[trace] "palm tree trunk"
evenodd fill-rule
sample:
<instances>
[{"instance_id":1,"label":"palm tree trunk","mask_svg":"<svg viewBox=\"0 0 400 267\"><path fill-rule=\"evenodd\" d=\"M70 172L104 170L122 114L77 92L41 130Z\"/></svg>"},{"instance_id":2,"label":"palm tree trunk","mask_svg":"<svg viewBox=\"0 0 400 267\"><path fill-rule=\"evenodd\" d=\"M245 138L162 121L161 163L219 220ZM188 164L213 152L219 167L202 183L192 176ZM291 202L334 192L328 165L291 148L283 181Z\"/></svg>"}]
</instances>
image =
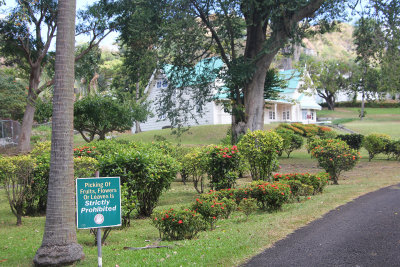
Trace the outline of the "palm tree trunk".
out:
<instances>
[{"instance_id":1,"label":"palm tree trunk","mask_svg":"<svg viewBox=\"0 0 400 267\"><path fill-rule=\"evenodd\" d=\"M76 6L76 0L59 0L58 5L58 24L56 48L55 77L55 82L53 102L52 139L50 171L45 229L42 244L35 255L34 262L36 266L57 266L71 264L83 258L84 256L81 245L77 244L75 220L74 184L73 169L73 100L74 78L74 45Z\"/></svg>"}]
</instances>

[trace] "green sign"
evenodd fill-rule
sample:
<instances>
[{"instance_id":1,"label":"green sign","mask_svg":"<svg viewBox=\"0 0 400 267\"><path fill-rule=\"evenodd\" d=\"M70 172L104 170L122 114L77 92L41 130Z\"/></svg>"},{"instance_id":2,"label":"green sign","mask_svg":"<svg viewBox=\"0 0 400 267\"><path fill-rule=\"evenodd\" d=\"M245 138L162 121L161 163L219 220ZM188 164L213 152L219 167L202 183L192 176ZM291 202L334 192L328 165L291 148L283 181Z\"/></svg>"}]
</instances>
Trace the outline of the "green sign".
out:
<instances>
[{"instance_id":1,"label":"green sign","mask_svg":"<svg viewBox=\"0 0 400 267\"><path fill-rule=\"evenodd\" d=\"M76 193L77 215L77 228L80 229L96 228L116 226L121 226L121 202L120 179L119 177L105 178L80 178L76 179Z\"/></svg>"}]
</instances>

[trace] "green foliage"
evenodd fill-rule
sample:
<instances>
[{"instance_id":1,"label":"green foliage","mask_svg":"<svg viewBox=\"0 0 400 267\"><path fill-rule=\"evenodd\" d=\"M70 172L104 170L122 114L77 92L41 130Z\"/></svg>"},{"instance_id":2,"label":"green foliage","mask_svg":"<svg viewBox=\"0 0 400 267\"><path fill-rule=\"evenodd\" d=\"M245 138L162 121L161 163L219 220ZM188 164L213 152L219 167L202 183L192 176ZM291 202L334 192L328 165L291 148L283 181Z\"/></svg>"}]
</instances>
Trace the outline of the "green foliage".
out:
<instances>
[{"instance_id":1,"label":"green foliage","mask_svg":"<svg viewBox=\"0 0 400 267\"><path fill-rule=\"evenodd\" d=\"M344 141L336 139L321 139L314 141L311 145L311 154L318 160L319 166L323 168L327 172L328 172L334 184L338 184L338 179L342 171L347 171L353 168L359 160L360 156L359 152L355 150L350 148Z\"/></svg>"},{"instance_id":2,"label":"green foliage","mask_svg":"<svg viewBox=\"0 0 400 267\"><path fill-rule=\"evenodd\" d=\"M311 173L289 173L285 174L274 174L274 180L284 182L289 184L291 188L292 194L296 197L300 196L304 196L312 194L322 193L325 186L327 185L329 176L327 173L309 174Z\"/></svg>"},{"instance_id":3,"label":"green foliage","mask_svg":"<svg viewBox=\"0 0 400 267\"><path fill-rule=\"evenodd\" d=\"M249 163L251 175L253 180L270 180L273 171L277 169L278 165L278 153L282 148L282 138L275 132L270 131L268 132L257 130L258 131L249 132L245 134L239 143L238 146L241 153L248 162Z\"/></svg>"},{"instance_id":4,"label":"green foliage","mask_svg":"<svg viewBox=\"0 0 400 267\"><path fill-rule=\"evenodd\" d=\"M375 134L370 134L364 137L363 143L363 147L368 151L369 157L369 161L371 161L377 154L385 152L385 148L390 142L390 136L385 134L377 134L373 133Z\"/></svg>"},{"instance_id":5,"label":"green foliage","mask_svg":"<svg viewBox=\"0 0 400 267\"><path fill-rule=\"evenodd\" d=\"M364 136L361 134L340 134L342 135L337 135L336 138L346 142L349 146L349 147L358 151L361 148Z\"/></svg>"},{"instance_id":6,"label":"green foliage","mask_svg":"<svg viewBox=\"0 0 400 267\"><path fill-rule=\"evenodd\" d=\"M186 209L182 209L178 210L170 209L171 210L159 211L152 215L152 222L154 226L158 229L160 234L160 238L171 240L193 239L198 233L206 228L205 220L204 222L202 215L194 211Z\"/></svg>"},{"instance_id":7,"label":"green foliage","mask_svg":"<svg viewBox=\"0 0 400 267\"><path fill-rule=\"evenodd\" d=\"M272 211L276 211L280 209L284 203L288 201L291 196L291 190L289 185L284 183L274 182L276 183L270 183L260 180L256 181L253 181L250 186L247 190L252 198L256 199L259 207L264 210Z\"/></svg>"},{"instance_id":8,"label":"green foliage","mask_svg":"<svg viewBox=\"0 0 400 267\"><path fill-rule=\"evenodd\" d=\"M128 183L123 183L121 186L121 208L122 216L121 214L122 220L122 227L129 227L130 225L130 221L132 213L135 211L137 203L137 198L135 194L130 194L130 189L128 185Z\"/></svg>"},{"instance_id":9,"label":"green foliage","mask_svg":"<svg viewBox=\"0 0 400 267\"><path fill-rule=\"evenodd\" d=\"M343 60L328 60L324 59L322 60L315 58L310 58L306 62L306 68L309 75L310 76L306 76L304 85L301 87L305 90L310 88L316 91L318 96L324 99L329 109L333 110L335 106L335 98L336 94L340 91L345 91L351 89L351 79L349 79L348 74L352 72L353 65Z\"/></svg>"},{"instance_id":10,"label":"green foliage","mask_svg":"<svg viewBox=\"0 0 400 267\"><path fill-rule=\"evenodd\" d=\"M282 151L286 152L288 158L289 158L292 151L299 149L302 147L304 141L302 137L289 131L282 130L278 130L276 131L281 137L283 142L282 143L282 148L283 149L279 151L279 156L283 155L282 154Z\"/></svg>"},{"instance_id":11,"label":"green foliage","mask_svg":"<svg viewBox=\"0 0 400 267\"><path fill-rule=\"evenodd\" d=\"M198 193L204 193L204 189L205 175L207 171L206 167L207 165L207 159L203 149L199 148L195 148L192 152L185 155L182 160L182 165L183 169L188 176L192 178L194 187Z\"/></svg>"},{"instance_id":12,"label":"green foliage","mask_svg":"<svg viewBox=\"0 0 400 267\"><path fill-rule=\"evenodd\" d=\"M94 140L95 135L98 135L100 140L104 140L107 133L114 131L122 132L131 129L132 126L135 119L135 115L129 107L110 97L96 95L92 96L88 96L75 102L74 109L74 128L80 132L85 141L89 142ZM84 133L87 132L88 136Z\"/></svg>"},{"instance_id":13,"label":"green foliage","mask_svg":"<svg viewBox=\"0 0 400 267\"><path fill-rule=\"evenodd\" d=\"M17 225L22 225L22 216L24 213L28 198L31 188L32 181L35 164L34 160L28 155L21 155L23 156L5 157L0 159L0 181L4 186L12 213L17 217Z\"/></svg>"},{"instance_id":14,"label":"green foliage","mask_svg":"<svg viewBox=\"0 0 400 267\"><path fill-rule=\"evenodd\" d=\"M253 198L243 198L238 207L238 210L242 212L243 212L246 217L246 221L248 218L248 216L255 212L257 209L257 200Z\"/></svg>"},{"instance_id":15,"label":"green foliage","mask_svg":"<svg viewBox=\"0 0 400 267\"><path fill-rule=\"evenodd\" d=\"M399 160L400 156L400 140L392 140L391 142L386 145L385 149L385 153L389 156L387 157L392 157L396 159L397 160Z\"/></svg>"},{"instance_id":16,"label":"green foliage","mask_svg":"<svg viewBox=\"0 0 400 267\"><path fill-rule=\"evenodd\" d=\"M211 145L202 153L207 153L204 155L206 158L206 169L210 183L211 189L217 190L231 188L235 186L236 180L239 176L240 156L237 146L235 145L231 147L215 146Z\"/></svg>"},{"instance_id":17,"label":"green foliage","mask_svg":"<svg viewBox=\"0 0 400 267\"><path fill-rule=\"evenodd\" d=\"M38 98L35 103L35 108L36 108L34 116L34 120L40 124L48 122L52 116L53 107L51 99L46 99Z\"/></svg>"},{"instance_id":18,"label":"green foliage","mask_svg":"<svg viewBox=\"0 0 400 267\"><path fill-rule=\"evenodd\" d=\"M219 199L213 196L213 192L206 194L202 194L191 207L193 210L201 214L206 222L210 225L211 229L215 229L215 224L218 219L228 218L231 213L237 208L236 204L234 200L225 198Z\"/></svg>"},{"instance_id":19,"label":"green foliage","mask_svg":"<svg viewBox=\"0 0 400 267\"><path fill-rule=\"evenodd\" d=\"M117 176L121 177L121 183L127 185L129 198L134 194L137 198L137 207L140 216L150 216L157 203L162 192L170 187L171 182L175 179L177 173L180 167L177 161L157 149L131 148L129 145L118 148L110 147L110 152L99 157L100 173L104 176Z\"/></svg>"},{"instance_id":20,"label":"green foliage","mask_svg":"<svg viewBox=\"0 0 400 267\"><path fill-rule=\"evenodd\" d=\"M74 160L74 177L77 178L85 178L94 177L95 173L98 169L99 164L97 160L91 157L83 156L81 157L75 157Z\"/></svg>"},{"instance_id":21,"label":"green foliage","mask_svg":"<svg viewBox=\"0 0 400 267\"><path fill-rule=\"evenodd\" d=\"M5 119L22 120L26 104L26 93L25 89L26 83L20 79L17 79L17 75L11 70L7 71L7 69L2 69L0 72L0 98L3 104L0 107L0 118Z\"/></svg>"}]
</instances>

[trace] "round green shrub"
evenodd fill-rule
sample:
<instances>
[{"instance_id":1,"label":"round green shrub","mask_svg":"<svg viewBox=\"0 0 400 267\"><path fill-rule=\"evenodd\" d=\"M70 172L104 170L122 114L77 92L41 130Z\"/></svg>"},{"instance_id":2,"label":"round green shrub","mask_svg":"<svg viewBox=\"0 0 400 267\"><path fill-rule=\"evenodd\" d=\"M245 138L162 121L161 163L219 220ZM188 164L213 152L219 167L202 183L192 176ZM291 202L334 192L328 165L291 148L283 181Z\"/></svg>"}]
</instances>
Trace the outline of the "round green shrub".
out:
<instances>
[{"instance_id":1,"label":"round green shrub","mask_svg":"<svg viewBox=\"0 0 400 267\"><path fill-rule=\"evenodd\" d=\"M369 161L371 161L377 154L385 152L386 145L387 146L390 142L390 136L385 134L377 134L376 133L365 136L363 142L363 147L368 151L369 157Z\"/></svg>"},{"instance_id":2,"label":"round green shrub","mask_svg":"<svg viewBox=\"0 0 400 267\"><path fill-rule=\"evenodd\" d=\"M157 149L132 148L128 146L114 149L109 153L99 157L100 173L103 176L117 176L121 177L121 184L127 184L128 188L128 195L134 194L137 198L137 208L140 216L150 216L157 203L162 192L170 187L171 182L176 178L176 175L180 168L179 164L176 160Z\"/></svg>"},{"instance_id":3,"label":"round green shrub","mask_svg":"<svg viewBox=\"0 0 400 267\"><path fill-rule=\"evenodd\" d=\"M172 209L168 210L156 212L152 215L152 224L158 229L160 234L160 238L165 239L174 240L191 239L195 237L199 231L205 230L206 226L205 222L200 214L194 211L187 209L181 209L177 210Z\"/></svg>"},{"instance_id":4,"label":"round green shrub","mask_svg":"<svg viewBox=\"0 0 400 267\"><path fill-rule=\"evenodd\" d=\"M241 153L248 162L251 174L253 180L270 180L273 172L278 168L278 159L277 161L279 151L282 149L282 138L276 132L272 131L265 132L267 131L256 130L258 131L249 132L244 135L238 145L239 149Z\"/></svg>"},{"instance_id":5,"label":"round green shrub","mask_svg":"<svg viewBox=\"0 0 400 267\"><path fill-rule=\"evenodd\" d=\"M336 136L336 139L339 139L346 142L349 146L349 147L358 151L361 148L364 136L361 134L342 134Z\"/></svg>"},{"instance_id":6,"label":"round green shrub","mask_svg":"<svg viewBox=\"0 0 400 267\"><path fill-rule=\"evenodd\" d=\"M360 157L359 152L349 147L346 142L336 139L321 139L311 143L312 148L311 153L318 161L319 166L323 168L327 172L328 172L334 184L338 184L338 179L342 171L347 171L351 169L355 166L358 161Z\"/></svg>"},{"instance_id":7,"label":"round green shrub","mask_svg":"<svg viewBox=\"0 0 400 267\"><path fill-rule=\"evenodd\" d=\"M211 189L216 190L231 188L235 186L237 178L239 177L240 155L237 146L235 145L231 147L215 146L213 145L208 147L205 151L206 161L206 169L210 183Z\"/></svg>"}]
</instances>

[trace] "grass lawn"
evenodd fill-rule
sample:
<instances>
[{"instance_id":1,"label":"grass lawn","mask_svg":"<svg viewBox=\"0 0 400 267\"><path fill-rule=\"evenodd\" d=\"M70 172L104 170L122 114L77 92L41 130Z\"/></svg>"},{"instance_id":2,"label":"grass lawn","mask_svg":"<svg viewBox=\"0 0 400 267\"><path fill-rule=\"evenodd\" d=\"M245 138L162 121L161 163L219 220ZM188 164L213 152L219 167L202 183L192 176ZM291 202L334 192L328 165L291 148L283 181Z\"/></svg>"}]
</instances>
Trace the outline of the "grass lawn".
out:
<instances>
[{"instance_id":1,"label":"grass lawn","mask_svg":"<svg viewBox=\"0 0 400 267\"><path fill-rule=\"evenodd\" d=\"M148 219L139 219L131 221L131 227L121 230L113 230L107 240L107 244L103 248L103 258L104 266L163 266L234 266L242 263L300 227L322 216L327 212L361 195L385 186L392 185L400 182L400 173L392 171L398 167L398 162L385 160L382 156L368 163L365 156L353 171L343 173L338 186L329 185L323 194L312 196L310 200L305 200L300 203L285 204L281 212L271 213L259 212L250 216L248 221L244 221L244 216L238 212L234 213L230 219L219 221L215 231L201 232L196 239L179 241L160 241L157 230L153 227ZM0 193L0 235L4 238L0 239L0 266L30 266L35 253L41 242L44 225L44 217L24 217L22 227L15 226L16 219L11 213L6 199L5 192L1 188ZM180 181L175 181L170 189L162 195L158 209L167 209L184 205L189 205L197 196L192 184L183 185ZM304 149L292 153L294 157L280 159L282 173L291 172L315 172L319 171L315 160L309 158ZM76 266L97 266L97 249L93 244L94 240L87 230L78 230L78 242L84 246L85 260L76 264ZM167 245L171 248L152 249L135 251L124 250L123 247L140 247L152 244ZM250 182L250 178L239 179L239 184L244 184Z\"/></svg>"},{"instance_id":2,"label":"grass lawn","mask_svg":"<svg viewBox=\"0 0 400 267\"><path fill-rule=\"evenodd\" d=\"M393 138L396 139L400 138L400 108L366 108L367 116L361 121L358 117L358 108L337 108L333 111L327 110L322 110L317 112L317 117L332 118L334 123L341 124L350 129L358 133L366 135L372 133L384 133L389 135Z\"/></svg>"},{"instance_id":3,"label":"grass lawn","mask_svg":"<svg viewBox=\"0 0 400 267\"><path fill-rule=\"evenodd\" d=\"M380 188L400 183L399 162L386 160L385 156L377 156L372 162L368 162L367 152L361 149L362 160L353 170L343 173L339 180L340 186L329 185L323 194L317 195L303 201L284 205L281 211L273 213L259 212L250 216L246 222L243 214L234 212L230 219L218 221L215 231L201 232L196 239L177 241L160 241L157 229L152 226L149 219L136 219L131 221L131 227L120 230L114 229L109 236L103 249L103 266L174 266L237 266L297 229L322 216L329 211L362 195ZM24 217L22 226L16 227L16 219L11 213L4 190L0 188L0 259L0 266L31 266L34 255L42 242L45 217ZM388 133L394 138L400 138L400 109L367 109L367 118L359 122L357 109L338 108L335 112L322 110L318 113L318 117L331 117L337 119L348 119L344 126L366 135L371 132ZM117 138L149 142L154 141L155 136L161 136L174 143L193 145L217 143L226 136L229 125L192 127L179 138L172 134L170 129L133 134L120 134ZM162 195L157 210L190 205L198 195L190 182L185 186L178 180L172 183L171 188ZM281 173L296 172L320 172L315 159L311 159L304 149L291 153L291 158L282 157L280 161ZM89 234L89 230L77 230L78 242L83 246L86 257L83 261L76 263L76 266L97 266L97 248L94 244L94 237ZM135 251L122 249L126 247L142 247L149 245L165 245L170 247ZM243 185L250 182L250 177L239 179L238 184ZM75 144L85 144L79 136L75 136ZM277 124L266 125L266 129L273 129Z\"/></svg>"}]
</instances>

